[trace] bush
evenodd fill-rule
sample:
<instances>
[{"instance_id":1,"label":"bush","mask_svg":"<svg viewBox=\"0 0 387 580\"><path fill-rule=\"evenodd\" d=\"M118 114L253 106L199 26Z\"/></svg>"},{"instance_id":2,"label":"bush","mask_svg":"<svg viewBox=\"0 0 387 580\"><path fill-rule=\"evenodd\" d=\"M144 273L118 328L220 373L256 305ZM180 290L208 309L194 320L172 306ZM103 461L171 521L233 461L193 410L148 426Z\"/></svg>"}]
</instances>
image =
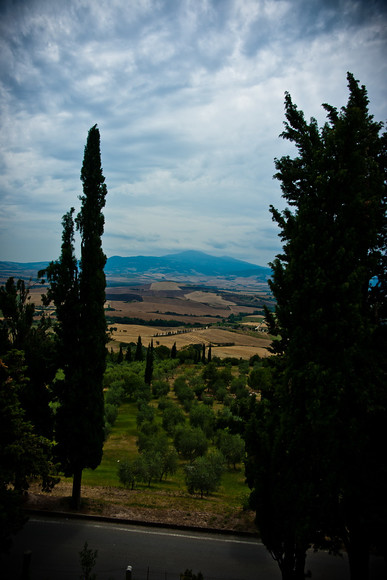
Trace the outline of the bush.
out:
<instances>
[{"instance_id":1,"label":"bush","mask_svg":"<svg viewBox=\"0 0 387 580\"><path fill-rule=\"evenodd\" d=\"M152 406L148 405L145 401L141 401L139 405L138 406L138 411L136 421L138 426L145 422L152 423L154 419L155 415L155 410Z\"/></svg>"},{"instance_id":2,"label":"bush","mask_svg":"<svg viewBox=\"0 0 387 580\"><path fill-rule=\"evenodd\" d=\"M185 467L185 480L188 492L192 494L199 492L202 499L204 494L208 494L215 491L219 488L221 481L221 476L223 472L223 461L220 454L215 454L205 457L198 457L192 464Z\"/></svg>"},{"instance_id":3,"label":"bush","mask_svg":"<svg viewBox=\"0 0 387 580\"><path fill-rule=\"evenodd\" d=\"M169 404L171 405L166 406L163 412L162 425L164 429L169 435L173 435L177 426L183 424L185 421L185 417L183 412L180 407L174 404Z\"/></svg>"},{"instance_id":4,"label":"bush","mask_svg":"<svg viewBox=\"0 0 387 580\"><path fill-rule=\"evenodd\" d=\"M174 383L174 390L179 401L184 407L188 411L191 406L192 402L195 397L194 393L188 385L183 377L178 377Z\"/></svg>"},{"instance_id":5,"label":"bush","mask_svg":"<svg viewBox=\"0 0 387 580\"><path fill-rule=\"evenodd\" d=\"M241 462L243 460L245 451L245 445L243 440L239 434L233 435L226 431L220 431L217 435L217 446L220 451L224 457L229 467L233 465L236 470L236 464Z\"/></svg>"},{"instance_id":6,"label":"bush","mask_svg":"<svg viewBox=\"0 0 387 580\"><path fill-rule=\"evenodd\" d=\"M213 410L209 407L202 404L196 404L191 407L189 418L190 424L194 427L200 427L205 434L207 438L211 439L214 433L215 417Z\"/></svg>"},{"instance_id":7,"label":"bush","mask_svg":"<svg viewBox=\"0 0 387 580\"><path fill-rule=\"evenodd\" d=\"M126 460L119 463L118 472L119 481L123 484L125 488L129 488L133 490L136 482L137 476L135 466L133 461Z\"/></svg>"},{"instance_id":8,"label":"bush","mask_svg":"<svg viewBox=\"0 0 387 580\"><path fill-rule=\"evenodd\" d=\"M105 396L105 405L109 405L113 406L118 407L120 406L123 400L125 395L122 381L114 381L110 386Z\"/></svg>"},{"instance_id":9,"label":"bush","mask_svg":"<svg viewBox=\"0 0 387 580\"><path fill-rule=\"evenodd\" d=\"M105 422L113 426L116 420L118 412L118 408L117 406L110 403L105 403L104 408L104 410Z\"/></svg>"},{"instance_id":10,"label":"bush","mask_svg":"<svg viewBox=\"0 0 387 580\"><path fill-rule=\"evenodd\" d=\"M203 431L198 427L195 428L191 427L181 427L176 430L174 440L174 444L177 451L183 458L192 462L196 458L205 454L208 448L208 441Z\"/></svg>"},{"instance_id":11,"label":"bush","mask_svg":"<svg viewBox=\"0 0 387 580\"><path fill-rule=\"evenodd\" d=\"M168 382L163 380L154 380L152 383L152 391L153 397L158 399L159 398L165 396L169 393L170 388Z\"/></svg>"}]
</instances>

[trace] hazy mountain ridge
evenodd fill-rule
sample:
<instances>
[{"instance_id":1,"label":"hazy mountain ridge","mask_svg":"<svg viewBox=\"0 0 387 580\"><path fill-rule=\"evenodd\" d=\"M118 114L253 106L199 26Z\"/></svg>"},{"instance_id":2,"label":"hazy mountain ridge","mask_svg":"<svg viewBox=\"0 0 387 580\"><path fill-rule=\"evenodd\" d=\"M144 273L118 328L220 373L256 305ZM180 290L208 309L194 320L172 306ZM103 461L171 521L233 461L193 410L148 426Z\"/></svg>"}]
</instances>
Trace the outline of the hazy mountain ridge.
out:
<instances>
[{"instance_id":1,"label":"hazy mountain ridge","mask_svg":"<svg viewBox=\"0 0 387 580\"><path fill-rule=\"evenodd\" d=\"M228 257L217 257L201 252L192 250L158 257L146 256L134 256L130 257L114 256L107 259L105 270L107 280L111 279L132 280L144 277L150 278L154 276L158 279L188 278L204 277L229 279L235 277L248 278L252 277L263 282L267 280L271 273L270 268L256 265L248 262ZM11 276L36 280L38 271L48 266L49 262L34 262L22 263L6 261L0 261L0 275L2 279Z\"/></svg>"},{"instance_id":2,"label":"hazy mountain ridge","mask_svg":"<svg viewBox=\"0 0 387 580\"><path fill-rule=\"evenodd\" d=\"M114 256L108 259L105 269L106 275L129 274L131 273L146 274L156 273L168 275L176 274L182 276L192 275L219 276L224 277L234 276L247 277L254 276L266 281L271 272L270 268L259 266L243 261L227 257L215 257L202 252L192 251L186 251L159 257L140 256L130 257L126 257Z\"/></svg>"}]
</instances>

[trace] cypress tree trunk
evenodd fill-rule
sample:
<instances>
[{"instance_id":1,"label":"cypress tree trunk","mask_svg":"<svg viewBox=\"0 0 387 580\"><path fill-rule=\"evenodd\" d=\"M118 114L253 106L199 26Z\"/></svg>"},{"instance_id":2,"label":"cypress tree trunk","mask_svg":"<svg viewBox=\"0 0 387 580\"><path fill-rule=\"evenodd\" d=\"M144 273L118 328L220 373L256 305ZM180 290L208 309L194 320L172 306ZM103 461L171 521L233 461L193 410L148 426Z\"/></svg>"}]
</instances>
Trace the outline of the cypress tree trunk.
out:
<instances>
[{"instance_id":1,"label":"cypress tree trunk","mask_svg":"<svg viewBox=\"0 0 387 580\"><path fill-rule=\"evenodd\" d=\"M82 473L82 469L83 468L79 467L74 469L73 478L72 494L71 503L71 507L76 510L80 510L81 496L81 485Z\"/></svg>"}]
</instances>

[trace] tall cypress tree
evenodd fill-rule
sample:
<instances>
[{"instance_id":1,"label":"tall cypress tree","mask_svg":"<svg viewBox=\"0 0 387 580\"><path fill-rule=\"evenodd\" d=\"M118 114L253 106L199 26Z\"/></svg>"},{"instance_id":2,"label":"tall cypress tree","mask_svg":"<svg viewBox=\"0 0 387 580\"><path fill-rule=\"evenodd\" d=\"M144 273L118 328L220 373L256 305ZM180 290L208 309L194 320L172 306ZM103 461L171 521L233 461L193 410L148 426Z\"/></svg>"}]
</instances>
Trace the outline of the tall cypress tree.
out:
<instances>
[{"instance_id":1,"label":"tall cypress tree","mask_svg":"<svg viewBox=\"0 0 387 580\"><path fill-rule=\"evenodd\" d=\"M385 309L386 156L386 135L379 135L383 124L375 122L369 113L366 89L348 73L349 100L340 111L326 104L328 122L320 129L313 118L308 124L287 93L285 103L287 122L282 136L297 145L298 155L293 159L287 156L276 161L277 177L281 182L283 196L290 206L282 212L270 208L280 228L284 251L274 260L271 286L277 302L275 316L269 319L271 328L278 331L280 340L275 343L274 386L258 404L249 428L248 445L248 480L254 491L253 496L262 537L281 567L283 578L304 578L305 550L311 542L318 546L320 534L344 541L348 552L352 579L366 578L370 545L387 545L383 522L387 516L383 486L387 485L387 468L380 442L386 440L387 410L385 379L386 328L380 315Z\"/></svg>"},{"instance_id":2,"label":"tall cypress tree","mask_svg":"<svg viewBox=\"0 0 387 580\"><path fill-rule=\"evenodd\" d=\"M101 164L100 143L100 133L96 125L89 130L81 173L83 188L82 204L76 222L81 235L81 255L79 285L80 322L79 345L80 364L78 376L81 396L78 403L81 414L81 431L76 452L73 462L74 473L73 490L73 501L79 505L82 470L86 467L94 469L101 463L104 438L104 405L102 381L106 365L106 355L107 329L104 308L106 282L104 270L106 257L102 249L102 237L104 230L104 216L102 212L107 192Z\"/></svg>"},{"instance_id":3,"label":"tall cypress tree","mask_svg":"<svg viewBox=\"0 0 387 580\"><path fill-rule=\"evenodd\" d=\"M148 347L146 355L146 362L144 378L146 384L150 385L152 380L153 372L154 351L153 344L153 339L148 346Z\"/></svg>"},{"instance_id":4,"label":"tall cypress tree","mask_svg":"<svg viewBox=\"0 0 387 580\"><path fill-rule=\"evenodd\" d=\"M132 356L130 343L127 347L125 355L125 361L127 362L131 362L132 360Z\"/></svg>"},{"instance_id":5,"label":"tall cypress tree","mask_svg":"<svg viewBox=\"0 0 387 580\"><path fill-rule=\"evenodd\" d=\"M81 173L83 192L81 209L76 219L77 227L81 235L81 259L79 273L74 252L74 230L73 209L63 217L62 253L59 260L50 264L46 272L50 285L47 299L54 301L57 313L60 362L64 372L64 380L59 384L58 397L60 404L57 415L56 435L58 454L66 476L73 476L72 503L77 509L80 503L82 470L87 467L95 469L101 461L104 436L104 407L102 381L106 363L106 346L107 338L104 308L106 284L104 270L106 258L102 250L101 240L104 229L104 217L102 213L107 191L101 165L99 130L96 125L89 130Z\"/></svg>"},{"instance_id":6,"label":"tall cypress tree","mask_svg":"<svg viewBox=\"0 0 387 580\"><path fill-rule=\"evenodd\" d=\"M143 352L141 336L139 336L137 341L135 353L134 358L135 361L143 361L144 355L143 357Z\"/></svg>"}]
</instances>

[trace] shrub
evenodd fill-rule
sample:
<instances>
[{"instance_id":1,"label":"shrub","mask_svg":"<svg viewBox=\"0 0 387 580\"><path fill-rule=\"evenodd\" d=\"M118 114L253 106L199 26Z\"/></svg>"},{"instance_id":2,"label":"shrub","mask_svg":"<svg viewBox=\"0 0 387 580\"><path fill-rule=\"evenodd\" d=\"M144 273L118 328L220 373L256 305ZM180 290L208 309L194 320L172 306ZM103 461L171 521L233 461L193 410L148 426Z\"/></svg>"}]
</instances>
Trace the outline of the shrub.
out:
<instances>
[{"instance_id":1,"label":"shrub","mask_svg":"<svg viewBox=\"0 0 387 580\"><path fill-rule=\"evenodd\" d=\"M180 407L174 404L169 404L171 405L166 406L163 412L162 425L164 429L168 434L172 436L177 426L183 424L185 421L185 417L183 412Z\"/></svg>"},{"instance_id":2,"label":"shrub","mask_svg":"<svg viewBox=\"0 0 387 580\"><path fill-rule=\"evenodd\" d=\"M198 457L192 464L185 467L185 480L188 492L192 494L199 492L202 499L204 494L208 494L215 491L219 488L223 471L223 463L220 454L218 455L213 454L212 456L202 457Z\"/></svg>"},{"instance_id":3,"label":"shrub","mask_svg":"<svg viewBox=\"0 0 387 580\"><path fill-rule=\"evenodd\" d=\"M217 438L217 446L227 462L228 466L233 465L236 470L236 464L241 462L243 459L245 451L245 445L243 440L239 434L234 435L226 431L219 431Z\"/></svg>"},{"instance_id":4,"label":"shrub","mask_svg":"<svg viewBox=\"0 0 387 580\"><path fill-rule=\"evenodd\" d=\"M134 463L135 462L126 460L119 463L118 469L118 473L119 481L125 486L123 487L129 488L133 490L137 479L137 475Z\"/></svg>"},{"instance_id":5,"label":"shrub","mask_svg":"<svg viewBox=\"0 0 387 580\"><path fill-rule=\"evenodd\" d=\"M168 382L163 380L154 380L152 384L152 391L153 397L158 398L165 396L169 393L170 388Z\"/></svg>"},{"instance_id":6,"label":"shrub","mask_svg":"<svg viewBox=\"0 0 387 580\"><path fill-rule=\"evenodd\" d=\"M215 415L213 411L210 407L203 405L196 404L191 407L189 418L190 424L194 427L200 427L205 434L208 439L212 438L214 431L215 419Z\"/></svg>"},{"instance_id":7,"label":"shrub","mask_svg":"<svg viewBox=\"0 0 387 580\"><path fill-rule=\"evenodd\" d=\"M205 454L208 448L208 441L203 431L198 427L195 428L191 427L181 427L176 430L174 440L174 444L177 451L183 458L192 462L196 458Z\"/></svg>"}]
</instances>

